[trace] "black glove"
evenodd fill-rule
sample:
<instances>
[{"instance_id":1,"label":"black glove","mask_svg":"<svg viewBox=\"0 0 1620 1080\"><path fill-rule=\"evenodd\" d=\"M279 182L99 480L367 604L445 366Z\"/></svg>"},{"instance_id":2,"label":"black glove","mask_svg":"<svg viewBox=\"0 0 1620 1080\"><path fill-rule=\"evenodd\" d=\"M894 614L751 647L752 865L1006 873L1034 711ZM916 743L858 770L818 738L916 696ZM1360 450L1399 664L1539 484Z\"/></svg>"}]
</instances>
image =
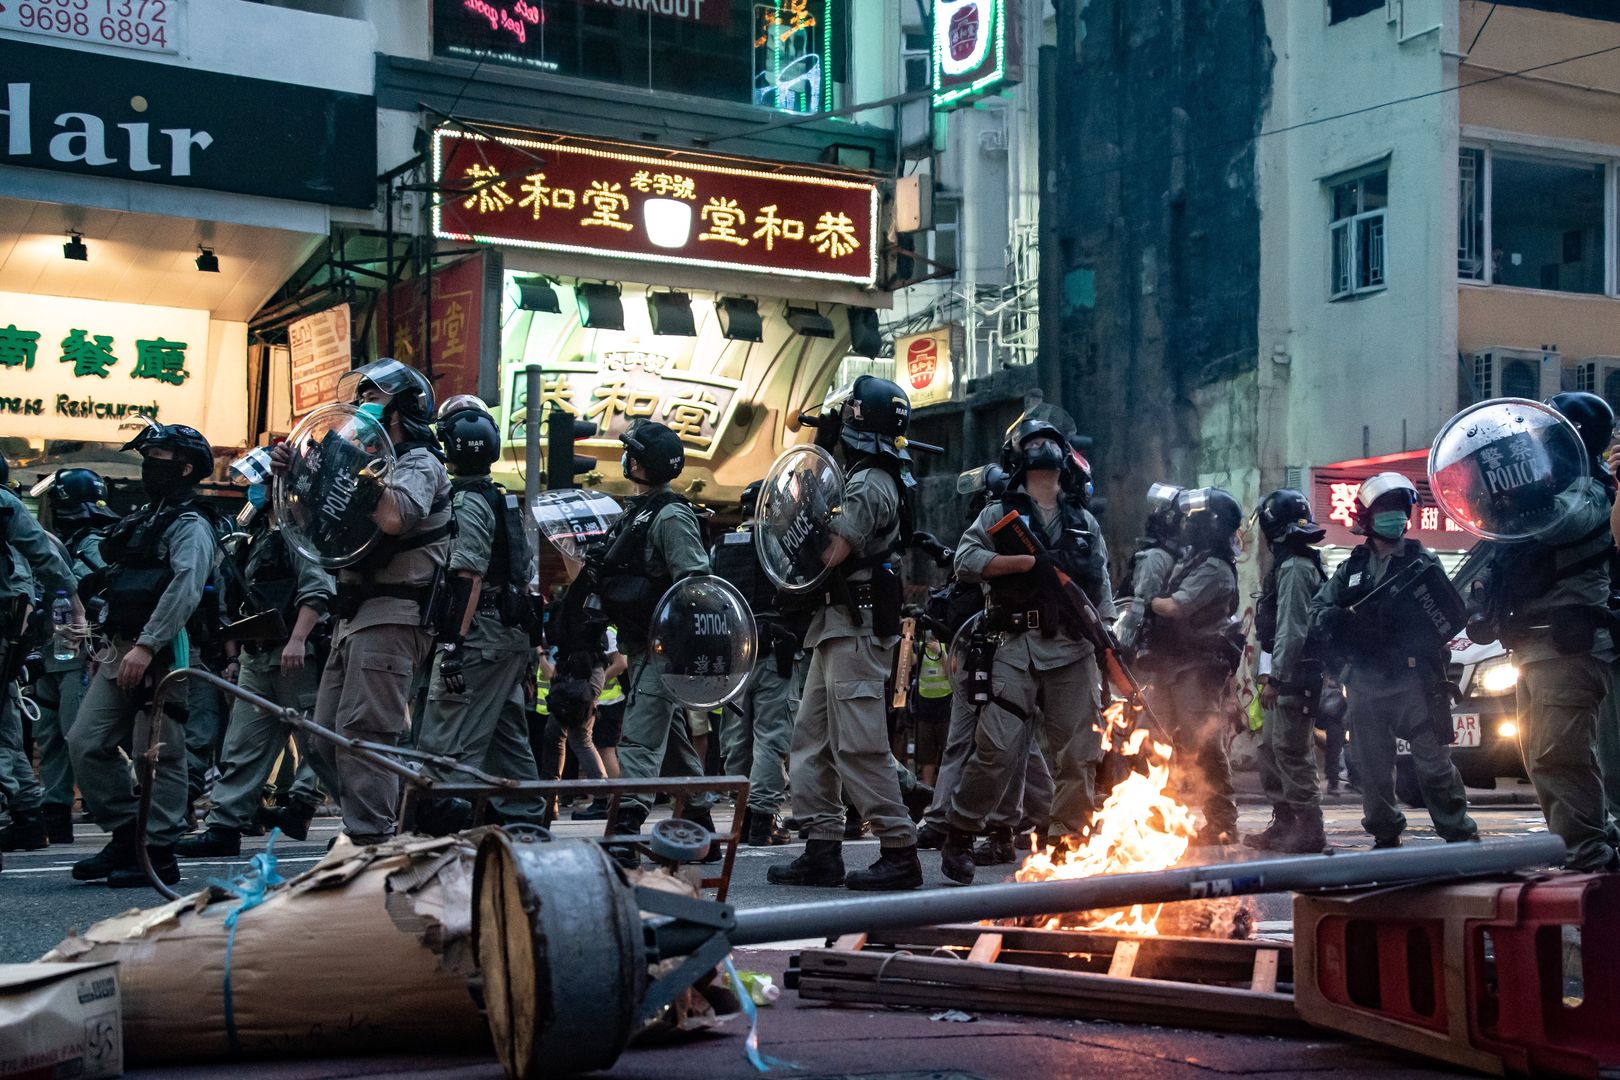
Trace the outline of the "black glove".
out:
<instances>
[{"instance_id":1,"label":"black glove","mask_svg":"<svg viewBox=\"0 0 1620 1080\"><path fill-rule=\"evenodd\" d=\"M466 682L463 674L464 660L462 655L463 645L459 640L445 643L440 650L440 674L446 689L453 693L461 694L466 692Z\"/></svg>"}]
</instances>

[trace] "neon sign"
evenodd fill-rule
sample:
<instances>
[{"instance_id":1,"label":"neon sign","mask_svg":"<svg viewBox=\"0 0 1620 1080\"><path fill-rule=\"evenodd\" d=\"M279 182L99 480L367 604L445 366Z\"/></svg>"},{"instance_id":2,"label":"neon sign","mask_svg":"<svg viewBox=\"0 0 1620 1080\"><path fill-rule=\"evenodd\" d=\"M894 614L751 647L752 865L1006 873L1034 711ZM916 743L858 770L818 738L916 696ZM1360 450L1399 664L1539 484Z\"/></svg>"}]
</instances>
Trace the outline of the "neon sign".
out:
<instances>
[{"instance_id":1,"label":"neon sign","mask_svg":"<svg viewBox=\"0 0 1620 1080\"><path fill-rule=\"evenodd\" d=\"M933 52L932 75L934 108L942 108L966 103L1018 82L1021 76L1021 56L1016 29L1017 8L1013 0L933 0Z\"/></svg>"}]
</instances>

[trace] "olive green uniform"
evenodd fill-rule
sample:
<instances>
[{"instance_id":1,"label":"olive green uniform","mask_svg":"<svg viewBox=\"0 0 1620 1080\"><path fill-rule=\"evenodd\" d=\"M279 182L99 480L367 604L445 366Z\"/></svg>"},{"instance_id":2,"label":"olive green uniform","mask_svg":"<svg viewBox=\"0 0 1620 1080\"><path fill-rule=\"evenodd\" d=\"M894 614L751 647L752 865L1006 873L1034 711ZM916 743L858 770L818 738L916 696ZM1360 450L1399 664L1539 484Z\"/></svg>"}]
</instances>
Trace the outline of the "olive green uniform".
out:
<instances>
[{"instance_id":1,"label":"olive green uniform","mask_svg":"<svg viewBox=\"0 0 1620 1080\"><path fill-rule=\"evenodd\" d=\"M1570 616L1559 609L1586 608L1598 613L1606 610L1611 586L1607 561L1555 580L1547 591L1517 607L1515 614L1531 625L1510 644L1511 656L1520 673L1516 689L1522 758L1551 831L1564 840L1570 851L1566 866L1577 871L1616 869L1620 835L1605 798L1598 729L1601 703L1610 695L1615 648L1607 628L1596 629L1590 647L1576 653L1561 652L1547 627ZM1611 508L1606 493L1598 481L1588 478L1575 490L1560 497L1571 512L1556 529L1536 539L1538 547L1556 547L1574 543L1606 526Z\"/></svg>"},{"instance_id":2,"label":"olive green uniform","mask_svg":"<svg viewBox=\"0 0 1620 1080\"><path fill-rule=\"evenodd\" d=\"M1310 603L1326 579L1316 559L1295 553L1285 553L1276 572L1276 628L1271 663L1270 680L1279 687L1275 706L1264 711L1258 757L1263 790L1270 804L1303 809L1321 805L1314 749L1314 722L1307 708L1308 699L1302 695L1300 661L1310 629Z\"/></svg>"},{"instance_id":3,"label":"olive green uniform","mask_svg":"<svg viewBox=\"0 0 1620 1080\"><path fill-rule=\"evenodd\" d=\"M620 640L632 679L619 748L621 778L650 780L662 774L666 753L672 754L674 776L703 777L704 767L691 740L683 709L666 688L647 651L647 641L632 640L621 623ZM651 578L677 582L688 576L710 573L710 558L703 544L696 514L682 499L663 506L648 527L644 549L644 568ZM626 795L621 804L627 813L643 820L651 807L650 795ZM715 802L712 792L689 795L684 804L690 810L708 810ZM634 514L638 505L668 489L667 485L656 486L626 507L626 518Z\"/></svg>"},{"instance_id":4,"label":"olive green uniform","mask_svg":"<svg viewBox=\"0 0 1620 1080\"><path fill-rule=\"evenodd\" d=\"M779 616L775 615L756 619L760 652L745 688L735 702L735 708L727 706L721 718L720 747L725 773L749 777L748 810L772 818L783 810L787 797L788 757L791 748L794 716L790 699L794 659L786 638L794 633ZM746 525L722 538L721 544L742 543L753 545L753 526Z\"/></svg>"},{"instance_id":5,"label":"olive green uniform","mask_svg":"<svg viewBox=\"0 0 1620 1080\"><path fill-rule=\"evenodd\" d=\"M1132 594L1116 624L1115 631L1121 646L1127 650L1134 649L1140 640L1141 632L1151 600L1163 593L1176 564L1176 554L1156 544L1136 552L1132 560Z\"/></svg>"},{"instance_id":6,"label":"olive green uniform","mask_svg":"<svg viewBox=\"0 0 1620 1080\"><path fill-rule=\"evenodd\" d=\"M950 825L965 832L979 832L1013 786L1021 786L1033 735L1043 741L1056 786L1052 807L1052 825L1076 836L1089 824L1095 807L1094 767L1104 756L1099 726L1100 676L1093 645L1070 634L1060 619L1057 626L1004 632L996 647L990 682L990 701L979 711L973 751L967 759L951 803ZM989 529L1007 513L1006 505L992 502L964 533L955 553L956 578L967 583L984 582L983 570L997 554ZM1035 508L1035 523L1049 549L1056 550L1063 536L1063 513ZM1105 574L1098 576L1103 595L1093 598L1101 618L1111 619L1117 614ZM1096 547L1094 555L1106 567L1107 551L1094 518L1082 509L1083 521Z\"/></svg>"},{"instance_id":7,"label":"olive green uniform","mask_svg":"<svg viewBox=\"0 0 1620 1080\"><path fill-rule=\"evenodd\" d=\"M1394 842L1408 823L1394 799L1395 738L1407 740L1426 806L1437 831L1447 840L1468 840L1477 836L1477 826L1466 810L1466 795L1460 776L1450 760L1448 743L1440 742L1430 715L1430 687L1416 657L1408 657L1405 663L1384 663L1351 650L1344 678L1348 700L1346 717L1363 797L1363 827L1377 842ZM1383 555L1368 541L1370 555L1365 570L1352 573L1350 559L1342 563L1310 603L1313 623L1319 622L1328 609L1345 606L1346 591L1378 584L1388 571L1393 556ZM1423 550L1417 557L1435 561L1433 553ZM1363 573L1367 581L1352 580Z\"/></svg>"},{"instance_id":8,"label":"olive green uniform","mask_svg":"<svg viewBox=\"0 0 1620 1080\"><path fill-rule=\"evenodd\" d=\"M353 615L339 620L334 633L331 655L320 682L314 721L344 736L397 745L409 726L412 689L417 672L428 669L434 645L434 632L423 627L422 602L406 596L377 595L372 585L427 591L439 569L448 562L450 546L448 533L420 546L401 546L420 536L444 530L451 518L449 477L438 456L424 447L412 447L398 457L385 485L394 495L404 527L398 537L384 537L361 564L339 571L339 611L344 609L344 593L352 589L361 598ZM345 833L370 841L395 833L400 782L395 774L321 740L312 747L323 768L336 775Z\"/></svg>"},{"instance_id":9,"label":"olive green uniform","mask_svg":"<svg viewBox=\"0 0 1620 1080\"><path fill-rule=\"evenodd\" d=\"M187 511L174 520L159 541L158 552L173 574L135 641L113 637L117 658L101 665L92 678L67 737L73 771L86 805L97 824L109 831L136 821L137 796L123 747L131 745L136 715L146 709L151 691L175 662L172 647L197 608L219 555L214 529L200 511ZM158 846L171 846L185 833L188 796L184 730L171 714L173 702L162 717L148 718L159 746L146 843ZM119 686L116 679L124 656L137 644L152 650L153 658L141 687L129 692Z\"/></svg>"},{"instance_id":10,"label":"olive green uniform","mask_svg":"<svg viewBox=\"0 0 1620 1080\"><path fill-rule=\"evenodd\" d=\"M204 825L242 831L255 823L265 785L277 760L289 745L287 724L242 700L233 699L219 762L220 775L212 789L213 804ZM238 687L305 713L315 707L319 679L313 642L305 642L305 664L296 670L284 670L281 660L286 641L244 642L239 657ZM286 553L295 573L294 613L307 606L325 618L337 588L329 572L289 547ZM301 760L288 798L312 807L320 801L307 740L301 735L295 740ZM271 556L271 545L285 543L278 536L264 532L256 533L243 571L251 583Z\"/></svg>"},{"instance_id":11,"label":"olive green uniform","mask_svg":"<svg viewBox=\"0 0 1620 1080\"><path fill-rule=\"evenodd\" d=\"M0 582L0 601L8 608L16 598L34 596L36 578L49 604L59 590L71 595L77 585L59 546L9 489L0 488L0 543L6 546L0 553L0 571L6 571ZM0 798L12 812L36 812L45 800L45 792L36 778L23 741L21 701L15 680L8 679L0 691ZM0 627L0 634L9 634L22 628Z\"/></svg>"},{"instance_id":12,"label":"olive green uniform","mask_svg":"<svg viewBox=\"0 0 1620 1080\"><path fill-rule=\"evenodd\" d=\"M858 614L830 600L815 613L805 636L805 647L811 651L789 755L794 812L813 840L840 841L844 838L846 795L886 849L915 846L917 831L901 799L900 783L889 742L885 686L891 672L898 635L876 636L872 609L859 609ZM850 562L871 558L894 550L899 534L901 494L894 478L879 468L863 468L848 476L841 510L831 518L831 531L851 545ZM872 580L873 569L865 567L848 572L851 590Z\"/></svg>"},{"instance_id":13,"label":"olive green uniform","mask_svg":"<svg viewBox=\"0 0 1620 1080\"><path fill-rule=\"evenodd\" d=\"M46 805L70 807L75 797L75 785L66 737L75 717L89 679L86 660L82 653L68 660L57 660L48 646L43 652L42 673L33 681L31 694L40 712L33 729ZM80 582L103 565L99 553L99 535L91 530L70 541L62 541L60 552L66 560L75 579Z\"/></svg>"},{"instance_id":14,"label":"olive green uniform","mask_svg":"<svg viewBox=\"0 0 1620 1080\"><path fill-rule=\"evenodd\" d=\"M424 715L415 732L417 749L449 757L498 776L524 781L539 780L533 749L529 741L525 688L534 668L534 650L522 625L507 625L501 617L498 601L500 593L491 575L491 563L497 531L505 529L505 522L497 519L486 497L468 488L487 481L486 477L458 477L451 480L457 534L451 546L449 571L468 571L484 578L484 590L461 648L465 689L459 693L446 687L438 659L434 663ZM491 800L503 819L538 823L544 818L544 801L532 796ZM535 573L535 558L526 541L514 560L525 569L513 586L522 589ZM432 773L448 781L467 780L467 776L436 769Z\"/></svg>"}]
</instances>

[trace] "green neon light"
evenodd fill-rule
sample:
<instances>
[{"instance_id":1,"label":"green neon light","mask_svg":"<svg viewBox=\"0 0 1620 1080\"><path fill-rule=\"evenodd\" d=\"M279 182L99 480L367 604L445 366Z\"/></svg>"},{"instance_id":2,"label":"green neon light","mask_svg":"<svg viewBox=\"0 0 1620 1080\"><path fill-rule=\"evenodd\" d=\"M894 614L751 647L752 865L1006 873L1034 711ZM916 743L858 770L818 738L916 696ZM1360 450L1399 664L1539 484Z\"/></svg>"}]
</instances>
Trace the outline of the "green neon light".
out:
<instances>
[{"instance_id":1,"label":"green neon light","mask_svg":"<svg viewBox=\"0 0 1620 1080\"><path fill-rule=\"evenodd\" d=\"M934 108L942 108L965 98L977 95L1005 78L1007 73L1006 58L1006 14L1004 0L991 0L990 9L995 57L995 67L989 72L968 84L945 90L940 89L943 68L940 30L936 24L934 29L932 47L934 93L932 99Z\"/></svg>"}]
</instances>

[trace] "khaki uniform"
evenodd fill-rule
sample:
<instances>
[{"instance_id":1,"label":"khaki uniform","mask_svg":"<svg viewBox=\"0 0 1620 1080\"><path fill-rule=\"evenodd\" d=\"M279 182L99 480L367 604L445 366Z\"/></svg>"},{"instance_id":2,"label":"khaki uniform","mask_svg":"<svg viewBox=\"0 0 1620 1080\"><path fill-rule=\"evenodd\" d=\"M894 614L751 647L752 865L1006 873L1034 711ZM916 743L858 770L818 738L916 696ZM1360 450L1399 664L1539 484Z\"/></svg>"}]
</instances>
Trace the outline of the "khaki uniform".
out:
<instances>
[{"instance_id":1,"label":"khaki uniform","mask_svg":"<svg viewBox=\"0 0 1620 1080\"><path fill-rule=\"evenodd\" d=\"M1532 630L1509 649L1520 675L1516 690L1522 758L1551 831L1564 840L1569 849L1568 868L1588 872L1615 868L1620 834L1605 797L1605 773L1600 756L1600 706L1610 696L1615 648L1608 629L1597 630L1590 650L1573 654L1561 653L1546 631ZM1609 566L1605 563L1555 581L1548 591L1523 605L1519 613L1534 625L1559 621L1559 608L1606 608L1611 588ZM1606 491L1596 480L1588 478L1579 489L1560 498L1572 504L1570 516L1553 532L1538 539L1537 544L1552 548L1577 542L1607 523L1610 507Z\"/></svg>"},{"instance_id":2,"label":"khaki uniform","mask_svg":"<svg viewBox=\"0 0 1620 1080\"><path fill-rule=\"evenodd\" d=\"M1116 623L1115 631L1121 645L1126 650L1134 649L1140 639L1141 631L1151 600L1162 594L1174 570L1176 557L1174 553L1156 544L1136 552L1132 560L1132 593L1128 603Z\"/></svg>"},{"instance_id":3,"label":"khaki uniform","mask_svg":"<svg viewBox=\"0 0 1620 1080\"><path fill-rule=\"evenodd\" d=\"M220 775L212 789L213 806L204 824L242 831L255 823L264 787L277 760L288 746L288 726L244 701L233 699L219 763ZM239 655L238 687L303 712L315 708L319 673L314 665L314 645L306 641L304 666L294 671L283 670L281 657L285 642L245 642ZM337 585L328 571L289 548L284 555L291 560L296 579L292 611L307 607L326 617ZM301 759L289 798L311 806L320 801L307 741L301 734L295 741ZM244 571L250 586L275 555L272 547L286 543L277 533L256 529Z\"/></svg>"},{"instance_id":4,"label":"khaki uniform","mask_svg":"<svg viewBox=\"0 0 1620 1080\"><path fill-rule=\"evenodd\" d=\"M1095 767L1104 755L1099 731L1100 675L1092 644L1072 636L1060 625L1002 634L991 670L990 700L979 712L973 751L966 761L951 804L949 825L965 832L978 832L1024 775L1032 741L1043 742L1056 784L1051 823L1068 834L1080 834L1095 810ZM981 573L997 553L988 530L1008 512L1004 504L994 503L984 509L957 546L955 571L959 580L970 583L985 581ZM1035 509L1035 522L1049 548L1055 549L1062 538L1064 514ZM1105 574L1099 578L1103 595L1093 599L1102 618L1111 619L1117 614ZM1106 566L1107 551L1094 518L1082 510L1082 520L1097 548L1095 555Z\"/></svg>"},{"instance_id":5,"label":"khaki uniform","mask_svg":"<svg viewBox=\"0 0 1620 1080\"><path fill-rule=\"evenodd\" d=\"M71 595L76 585L61 548L8 489L0 488L0 579L0 600L8 608L17 597L34 597L36 581L50 604L59 589ZM20 693L14 679L7 678L0 690L0 801L13 812L32 812L39 809L46 795L35 774L24 744ZM22 627L0 627L0 633L20 632Z\"/></svg>"},{"instance_id":6,"label":"khaki uniform","mask_svg":"<svg viewBox=\"0 0 1620 1080\"><path fill-rule=\"evenodd\" d=\"M38 754L41 780L46 805L72 806L75 796L75 785L66 735L76 716L90 677L86 660L81 654L69 660L57 660L48 646L43 655L43 671L33 682L31 695L39 709L39 719L34 723L33 734ZM62 542L59 553L64 556L76 581L81 582L102 565L99 553L99 535L92 530Z\"/></svg>"},{"instance_id":7,"label":"khaki uniform","mask_svg":"<svg viewBox=\"0 0 1620 1080\"><path fill-rule=\"evenodd\" d=\"M875 636L872 611L863 609L858 623L846 606L830 602L815 613L805 636L805 647L811 651L790 751L790 770L795 816L809 828L811 840L842 841L844 834L844 797L848 798L887 849L915 846L917 831L901 799L900 782L889 743L885 686L891 672L899 635ZM898 539L901 493L894 479L882 469L868 468L854 472L846 481L843 505L830 524L833 532L851 545L850 560L869 558L891 550ZM858 569L847 575L852 587L872 580L872 569Z\"/></svg>"},{"instance_id":8,"label":"khaki uniform","mask_svg":"<svg viewBox=\"0 0 1620 1080\"><path fill-rule=\"evenodd\" d=\"M1394 799L1395 739L1406 738L1428 811L1437 831L1447 840L1465 840L1478 836L1477 826L1466 811L1466 795L1460 776L1450 760L1448 744L1440 742L1431 719L1426 678L1411 660L1405 667L1381 665L1368 657L1351 654L1344 681L1348 698L1346 717L1363 798L1363 827L1375 840L1387 842L1397 839L1408 823ZM1328 609L1339 606L1347 590L1381 582L1393 560L1372 548L1365 572L1371 582L1353 581L1349 561L1343 562L1310 603L1313 622L1318 621ZM1432 553L1424 552L1419 557L1433 559Z\"/></svg>"},{"instance_id":9,"label":"khaki uniform","mask_svg":"<svg viewBox=\"0 0 1620 1080\"><path fill-rule=\"evenodd\" d=\"M187 512L176 519L161 538L157 554L168 563L172 576L134 643L114 638L118 659L101 665L91 680L67 738L74 773L86 805L99 826L109 830L132 823L136 819L137 797L123 747L131 745L137 714L147 711L152 689L174 664L174 646L197 607L220 554L212 526L200 512ZM184 729L172 714L148 719L160 744L146 843L169 847L186 832L187 784ZM135 644L147 647L155 654L142 685L131 692L120 688L116 680L122 659ZM177 690L165 712L184 705L184 690Z\"/></svg>"},{"instance_id":10,"label":"khaki uniform","mask_svg":"<svg viewBox=\"0 0 1620 1080\"><path fill-rule=\"evenodd\" d=\"M1314 720L1306 710L1307 699L1289 690L1300 676L1299 661L1309 633L1311 600L1325 582L1325 576L1314 558L1291 553L1282 555L1276 574L1276 628L1270 679L1280 686L1275 707L1265 710L1259 749L1259 766L1264 793L1272 805L1286 804L1297 809L1321 805L1314 749Z\"/></svg>"},{"instance_id":11,"label":"khaki uniform","mask_svg":"<svg viewBox=\"0 0 1620 1080\"><path fill-rule=\"evenodd\" d=\"M1236 832L1237 814L1227 743L1228 709L1232 687L1227 669L1213 664L1201 648L1178 652L1154 646L1147 661L1151 682L1148 693L1149 705L1170 731L1176 747L1171 767L1184 786L1192 778L1202 798L1207 830L1213 833ZM1177 627L1184 636L1196 637L1199 631L1216 629L1235 609L1237 594L1236 571L1230 562L1214 556L1192 556L1198 564L1178 563L1171 579L1177 584L1170 596L1183 611ZM1188 758L1198 776L1189 777Z\"/></svg>"},{"instance_id":12,"label":"khaki uniform","mask_svg":"<svg viewBox=\"0 0 1620 1080\"><path fill-rule=\"evenodd\" d=\"M789 707L791 671L786 676L779 672L776 659L762 641L762 652L752 671L746 688L736 701L738 712L727 707L721 722L721 754L726 774L747 776L750 783L746 806L755 813L770 816L778 814L786 803L789 753L792 741L793 715Z\"/></svg>"},{"instance_id":13,"label":"khaki uniform","mask_svg":"<svg viewBox=\"0 0 1620 1080\"><path fill-rule=\"evenodd\" d=\"M323 727L362 740L398 744L410 724L411 693L416 673L428 668L434 647L434 632L422 627L422 605L412 598L366 595L353 617L340 620L334 634L331 655L319 685L314 721ZM446 528L451 518L449 477L439 457L427 448L413 447L398 457L386 483L398 503L405 530L397 537L384 537L377 550L358 566L339 571L339 589L368 593L371 584L428 589L436 571L448 562L450 543L448 534L423 545L387 553L397 543ZM391 836L396 830L400 780L392 773L321 740L312 747L318 761L337 778L345 833L368 840Z\"/></svg>"},{"instance_id":14,"label":"khaki uniform","mask_svg":"<svg viewBox=\"0 0 1620 1080\"><path fill-rule=\"evenodd\" d=\"M486 477L453 478L452 508L459 528L450 552L449 571L469 571L484 577L484 591L461 649L465 690L459 693L446 688L438 660L434 663L425 712L415 732L417 749L449 757L501 777L533 782L540 778L529 737L524 688L534 669L534 654L526 629L505 625L494 603L499 591L490 579L491 565L497 531L506 529L481 493L466 490ZM533 795L521 798L496 798L490 802L505 820L539 823L544 817L544 802ZM517 560L525 569L515 587L524 588L535 572L534 557L526 542ZM433 774L449 782L470 779L450 771L433 769Z\"/></svg>"},{"instance_id":15,"label":"khaki uniform","mask_svg":"<svg viewBox=\"0 0 1620 1080\"><path fill-rule=\"evenodd\" d=\"M700 777L706 772L692 742L683 708L672 698L649 659L646 642L627 639L620 625L620 644L626 656L632 681L618 752L622 779L653 779L663 772L666 753L673 756L672 773L677 776ZM649 576L675 582L689 576L710 573L710 558L703 545L697 518L688 504L678 500L663 507L649 526L644 551L644 566ZM620 803L626 813L644 820L651 807L651 796L626 794ZM684 802L688 810L707 810L714 804L713 793L691 794ZM667 489L667 485L653 488L640 499L648 499ZM635 502L626 508L626 517L635 513Z\"/></svg>"},{"instance_id":16,"label":"khaki uniform","mask_svg":"<svg viewBox=\"0 0 1620 1080\"><path fill-rule=\"evenodd\" d=\"M1019 782L1010 785L997 807L986 818L986 827L1018 830L1026 824L1043 827L1051 818L1054 793L1053 779L1031 724L1028 733L1028 745ZM934 787L934 794L922 823L942 831L949 826L950 807L965 765L974 750L980 712L965 695L955 694L951 700L951 711L944 752Z\"/></svg>"}]
</instances>

